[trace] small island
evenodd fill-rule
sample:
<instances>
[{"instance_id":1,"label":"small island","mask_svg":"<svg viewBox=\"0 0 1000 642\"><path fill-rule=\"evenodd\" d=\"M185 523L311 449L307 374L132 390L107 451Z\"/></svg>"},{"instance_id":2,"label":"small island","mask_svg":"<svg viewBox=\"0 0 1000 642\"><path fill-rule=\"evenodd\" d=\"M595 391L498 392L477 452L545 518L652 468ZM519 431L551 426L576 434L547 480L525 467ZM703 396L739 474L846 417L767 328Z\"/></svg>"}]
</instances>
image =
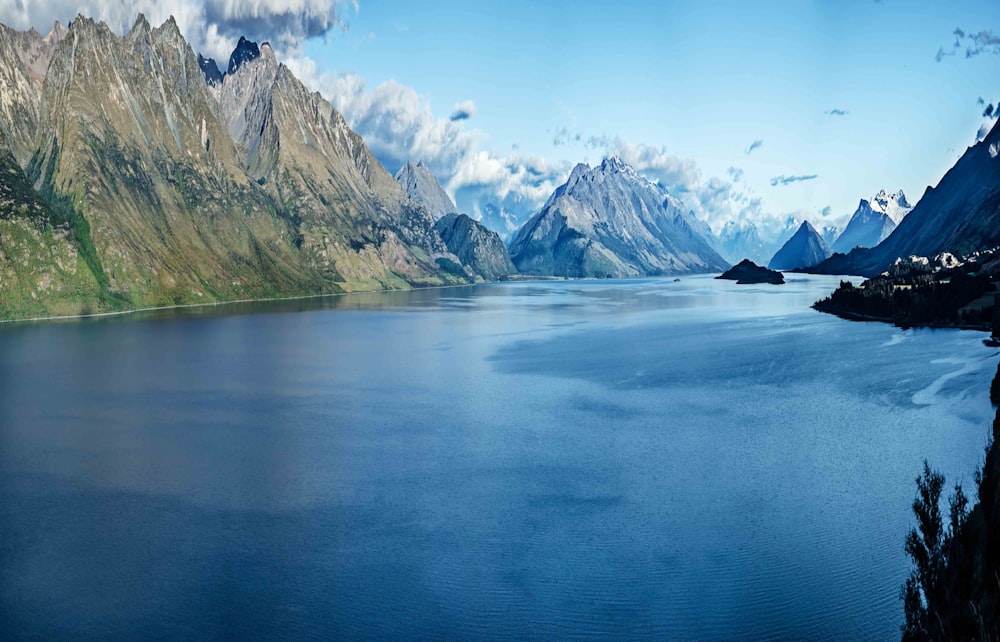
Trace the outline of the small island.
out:
<instances>
[{"instance_id":1,"label":"small island","mask_svg":"<svg viewBox=\"0 0 1000 642\"><path fill-rule=\"evenodd\" d=\"M785 283L782 273L758 265L747 259L744 260L723 273L716 279L735 280L737 284L753 284L768 283L778 285Z\"/></svg>"}]
</instances>

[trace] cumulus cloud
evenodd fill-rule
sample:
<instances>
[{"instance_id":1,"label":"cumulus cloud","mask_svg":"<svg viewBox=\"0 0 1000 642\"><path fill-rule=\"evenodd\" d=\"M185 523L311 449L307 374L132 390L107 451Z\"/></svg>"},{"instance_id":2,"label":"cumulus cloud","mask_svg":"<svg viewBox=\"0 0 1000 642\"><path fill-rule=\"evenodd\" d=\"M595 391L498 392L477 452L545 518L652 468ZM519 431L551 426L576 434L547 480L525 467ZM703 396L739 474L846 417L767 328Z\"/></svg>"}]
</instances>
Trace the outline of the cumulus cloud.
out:
<instances>
[{"instance_id":1,"label":"cumulus cloud","mask_svg":"<svg viewBox=\"0 0 1000 642\"><path fill-rule=\"evenodd\" d=\"M730 177L733 182L738 182L742 177L744 173L742 169L732 166L727 169L727 173Z\"/></svg>"},{"instance_id":2,"label":"cumulus cloud","mask_svg":"<svg viewBox=\"0 0 1000 642\"><path fill-rule=\"evenodd\" d=\"M815 174L813 175L801 175L785 176L783 175L771 178L770 183L772 187L781 186L786 186L793 183L813 180L819 177Z\"/></svg>"},{"instance_id":3,"label":"cumulus cloud","mask_svg":"<svg viewBox=\"0 0 1000 642\"><path fill-rule=\"evenodd\" d=\"M823 208L819 211L821 217L825 218L829 218L832 214L832 207L828 205Z\"/></svg>"},{"instance_id":4,"label":"cumulus cloud","mask_svg":"<svg viewBox=\"0 0 1000 642\"><path fill-rule=\"evenodd\" d=\"M269 41L279 53L296 50L309 38L322 37L337 28L346 28L346 16L352 10L357 11L356 3L347 4L341 0L255 0L244 2L228 0L85 0L81 2L69 0L50 0L43 2L16 0L12 3L0 3L0 21L17 29L35 28L44 33L58 20L65 24L79 14L104 22L117 33L125 33L130 29L139 13L144 13L151 24L160 25L173 15L182 33L196 51L221 61L227 60L241 35L255 41Z\"/></svg>"},{"instance_id":5,"label":"cumulus cloud","mask_svg":"<svg viewBox=\"0 0 1000 642\"><path fill-rule=\"evenodd\" d=\"M365 80L353 74L325 75L311 79L323 95L329 97L335 108L343 114L351 127L361 135L380 162L392 171L410 160L422 160L437 176L452 176L461 160L471 157L475 151L478 136L464 129L462 122L434 116L429 100L410 87L393 80L382 83L370 90Z\"/></svg>"},{"instance_id":6,"label":"cumulus cloud","mask_svg":"<svg viewBox=\"0 0 1000 642\"><path fill-rule=\"evenodd\" d=\"M745 154L749 155L755 150L761 147L764 141L762 139L758 139L753 141L749 147L745 149Z\"/></svg>"},{"instance_id":7,"label":"cumulus cloud","mask_svg":"<svg viewBox=\"0 0 1000 642\"><path fill-rule=\"evenodd\" d=\"M450 116L450 120L454 122L462 120L468 120L475 112L476 108L474 102L470 100L467 100L454 105L453 110Z\"/></svg>"},{"instance_id":8,"label":"cumulus cloud","mask_svg":"<svg viewBox=\"0 0 1000 642\"><path fill-rule=\"evenodd\" d=\"M991 53L1000 56L1000 36L988 29L973 33L956 27L952 34L956 38L950 47L940 47L935 57L936 62L941 62L945 57L954 56L964 47L964 57L968 59L984 53Z\"/></svg>"},{"instance_id":9,"label":"cumulus cloud","mask_svg":"<svg viewBox=\"0 0 1000 642\"><path fill-rule=\"evenodd\" d=\"M849 114L849 111L843 109L835 108L824 112L826 115L833 116L845 116Z\"/></svg>"},{"instance_id":10,"label":"cumulus cloud","mask_svg":"<svg viewBox=\"0 0 1000 642\"><path fill-rule=\"evenodd\" d=\"M565 179L571 169L567 163L554 163L542 158L523 155L514 148L507 154L481 148L482 134L478 130L465 128L467 118L455 118L457 112L474 113L475 107L471 102L455 105L449 117L435 116L428 98L411 87L389 80L370 89L364 79L352 74L316 74L314 69L299 59L289 65L297 74L300 70L307 83L329 98L336 109L342 113L350 126L362 136L376 158L392 172L409 160L420 160L432 170L461 209L474 213L479 204L493 203L524 214L538 207Z\"/></svg>"}]
</instances>

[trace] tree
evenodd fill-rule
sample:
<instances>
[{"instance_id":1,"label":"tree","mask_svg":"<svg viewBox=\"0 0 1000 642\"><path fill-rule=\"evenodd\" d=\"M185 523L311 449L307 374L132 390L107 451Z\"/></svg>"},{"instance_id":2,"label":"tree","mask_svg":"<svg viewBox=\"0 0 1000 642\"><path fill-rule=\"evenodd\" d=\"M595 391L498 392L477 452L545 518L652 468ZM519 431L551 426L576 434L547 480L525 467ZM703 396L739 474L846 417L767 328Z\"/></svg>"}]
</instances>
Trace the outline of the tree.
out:
<instances>
[{"instance_id":1,"label":"tree","mask_svg":"<svg viewBox=\"0 0 1000 642\"><path fill-rule=\"evenodd\" d=\"M941 590L939 579L943 565L943 550L944 528L939 502L945 480L943 475L931 469L925 459L923 475L916 478L917 492L912 508L917 520L917 529L911 529L906 538L905 548L915 566L904 584L901 597L904 603L905 623L903 629L903 640L922 640L934 637L931 631L940 632L941 624L936 607L940 604Z\"/></svg>"}]
</instances>

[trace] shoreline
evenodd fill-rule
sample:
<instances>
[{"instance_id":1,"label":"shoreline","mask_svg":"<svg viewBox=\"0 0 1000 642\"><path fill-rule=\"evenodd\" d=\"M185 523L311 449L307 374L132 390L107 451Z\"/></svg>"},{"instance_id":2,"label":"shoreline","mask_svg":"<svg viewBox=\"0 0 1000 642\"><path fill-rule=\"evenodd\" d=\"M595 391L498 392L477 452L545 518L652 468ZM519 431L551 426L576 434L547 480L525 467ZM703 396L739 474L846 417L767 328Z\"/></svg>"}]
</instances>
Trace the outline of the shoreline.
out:
<instances>
[{"instance_id":1,"label":"shoreline","mask_svg":"<svg viewBox=\"0 0 1000 642\"><path fill-rule=\"evenodd\" d=\"M954 329L980 331L989 333L993 330L989 324L934 323L906 325L898 323L893 318L862 314L838 307L818 307L813 303L812 308L822 313L830 314L846 320L860 322L877 322L886 323L898 328L905 329L925 328L930 329Z\"/></svg>"},{"instance_id":2,"label":"shoreline","mask_svg":"<svg viewBox=\"0 0 1000 642\"><path fill-rule=\"evenodd\" d=\"M53 321L67 321L89 319L96 319L131 315L144 312L150 312L215 307L229 305L305 300L345 296L357 294L390 293L397 293L494 284L507 281L485 281L478 283L438 285L414 287L407 289L378 289L319 294L278 297L241 299L200 303L195 303L145 307L125 310L85 314L48 316L35 317L20 319L0 319L0 326L11 324L28 323L41 323Z\"/></svg>"}]
</instances>

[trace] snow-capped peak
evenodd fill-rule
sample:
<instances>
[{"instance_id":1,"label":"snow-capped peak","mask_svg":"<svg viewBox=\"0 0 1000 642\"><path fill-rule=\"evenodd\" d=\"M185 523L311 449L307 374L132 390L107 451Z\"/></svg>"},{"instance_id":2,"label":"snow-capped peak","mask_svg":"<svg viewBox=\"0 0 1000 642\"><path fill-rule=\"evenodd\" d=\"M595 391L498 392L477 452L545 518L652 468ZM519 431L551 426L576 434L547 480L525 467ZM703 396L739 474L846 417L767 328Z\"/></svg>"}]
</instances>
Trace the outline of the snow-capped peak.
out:
<instances>
[{"instance_id":1,"label":"snow-capped peak","mask_svg":"<svg viewBox=\"0 0 1000 642\"><path fill-rule=\"evenodd\" d=\"M895 193L889 193L882 188L869 203L870 206L873 211L885 214L897 224L908 214L912 207L908 202L902 189Z\"/></svg>"}]
</instances>

